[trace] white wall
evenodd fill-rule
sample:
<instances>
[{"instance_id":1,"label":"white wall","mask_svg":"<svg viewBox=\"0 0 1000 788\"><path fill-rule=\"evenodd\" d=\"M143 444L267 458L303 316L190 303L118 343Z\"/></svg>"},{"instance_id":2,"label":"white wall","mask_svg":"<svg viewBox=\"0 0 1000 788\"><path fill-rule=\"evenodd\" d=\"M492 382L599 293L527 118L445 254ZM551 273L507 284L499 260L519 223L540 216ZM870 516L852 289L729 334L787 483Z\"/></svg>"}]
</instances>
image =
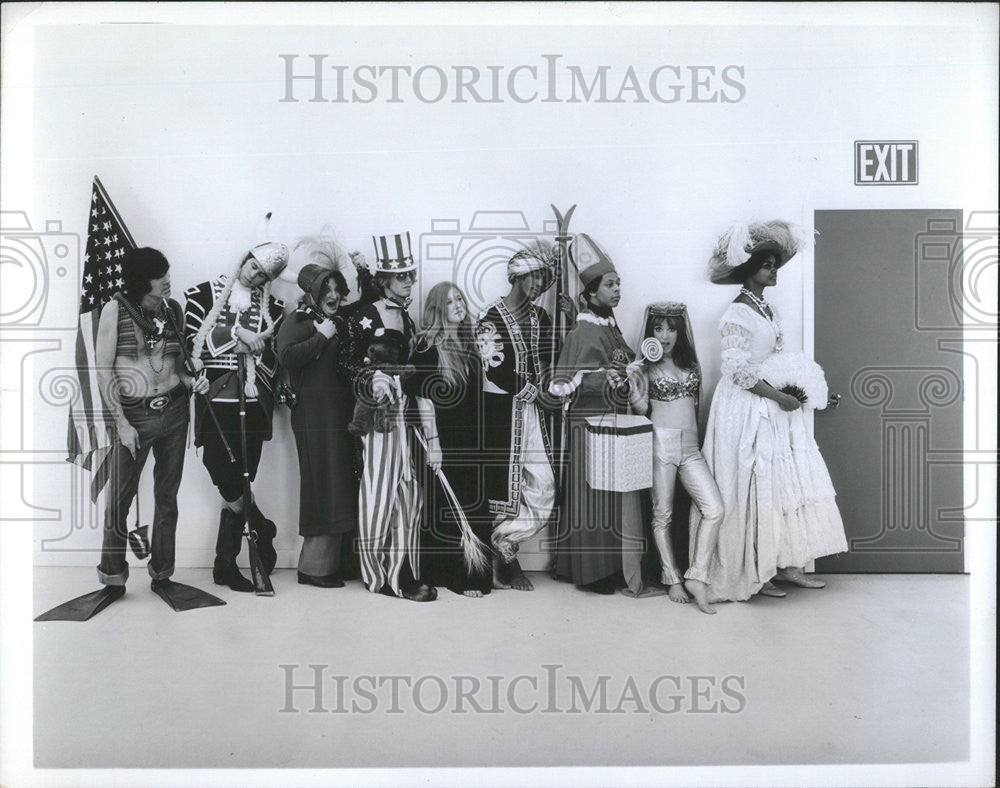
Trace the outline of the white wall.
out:
<instances>
[{"instance_id":1,"label":"white wall","mask_svg":"<svg viewBox=\"0 0 1000 788\"><path fill-rule=\"evenodd\" d=\"M26 208L36 228L49 218L84 237L92 176L99 175L139 245L159 247L171 261L175 293L230 267L253 240L259 217L271 210L273 236L289 238L331 226L346 247L369 253L371 234L409 230L415 240L439 219L459 219L464 230L476 210L521 210L535 230L551 217L549 204L578 206L570 229L589 233L607 248L623 276L620 318L627 340L635 340L642 308L649 300L674 299L688 303L709 391L718 379L719 348L715 325L735 290L708 284L705 267L714 239L733 219L782 218L810 226L815 208L995 207L995 196L982 186L983 170L995 174L995 108L976 103L995 86L986 64L953 65L970 46L969 30L913 27L465 27L336 27L338 9L322 9L324 27L209 27L166 25L57 26L36 31L32 147L25 148L34 198L4 209ZM744 66L746 98L735 104L424 104L278 103L284 93L282 53L297 53L303 71L308 53L329 53L328 64L542 64L541 54L556 53L588 70L607 63L618 77L630 63L641 75L662 64ZM100 521L88 507L75 521L67 503L72 467L55 463L35 473L25 506L50 507L36 528L36 562L94 564ZM279 527L283 562L290 565L297 549L297 464L286 411L280 411L255 489ZM181 490L178 563L200 565L210 562L218 513L216 494L191 447ZM919 139L920 186L862 189L852 184L853 139ZM65 444L65 407L37 385L47 369L72 365L72 331L25 367L34 401L31 446L55 453ZM810 250L781 270L778 287L768 294L784 314L787 347L811 339ZM76 287L53 293L52 316L76 310ZM447 266L424 266L420 289L449 276ZM501 294L499 270L489 272L486 296ZM144 520L153 510L147 469L143 500Z\"/></svg>"}]
</instances>

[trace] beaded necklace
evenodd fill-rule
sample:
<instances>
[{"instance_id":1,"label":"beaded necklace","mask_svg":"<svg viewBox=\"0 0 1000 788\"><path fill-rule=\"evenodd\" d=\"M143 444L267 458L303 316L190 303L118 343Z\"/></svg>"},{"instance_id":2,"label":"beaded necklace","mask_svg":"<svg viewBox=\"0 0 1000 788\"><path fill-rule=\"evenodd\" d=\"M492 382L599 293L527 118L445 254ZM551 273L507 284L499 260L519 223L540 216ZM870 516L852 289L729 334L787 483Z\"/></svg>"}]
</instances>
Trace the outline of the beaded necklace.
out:
<instances>
[{"instance_id":1,"label":"beaded necklace","mask_svg":"<svg viewBox=\"0 0 1000 788\"><path fill-rule=\"evenodd\" d=\"M148 318L143 310L138 308L125 298L118 298L119 303L124 306L130 317L139 327L142 334L148 363L152 371L158 375L162 373L165 363L165 359L161 357L161 365L159 369L155 368L152 361L152 356L158 345L163 343L164 348L166 343L165 301L161 301L156 311Z\"/></svg>"},{"instance_id":2,"label":"beaded necklace","mask_svg":"<svg viewBox=\"0 0 1000 788\"><path fill-rule=\"evenodd\" d=\"M757 307L761 314L771 325L776 335L776 341L775 352L782 352L783 348L783 333L780 324L775 318L773 311L769 304L763 299L744 286L740 290L740 294L746 296Z\"/></svg>"}]
</instances>

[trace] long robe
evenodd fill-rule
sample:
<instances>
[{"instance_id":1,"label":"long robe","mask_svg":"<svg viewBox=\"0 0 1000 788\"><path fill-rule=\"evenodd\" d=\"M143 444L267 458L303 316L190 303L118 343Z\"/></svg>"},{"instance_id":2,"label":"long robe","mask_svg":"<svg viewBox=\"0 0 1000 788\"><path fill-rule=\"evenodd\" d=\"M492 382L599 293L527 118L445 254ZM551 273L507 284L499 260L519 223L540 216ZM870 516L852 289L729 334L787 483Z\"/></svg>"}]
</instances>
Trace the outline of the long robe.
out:
<instances>
[{"instance_id":1,"label":"long robe","mask_svg":"<svg viewBox=\"0 0 1000 788\"><path fill-rule=\"evenodd\" d=\"M356 528L358 491L354 465L353 438L346 430L354 409L351 385L340 376L338 366L340 344L346 340L346 326L342 318L333 318L338 332L328 339L316 330L313 318L300 308L286 317L277 338L277 355L289 374L290 382L298 397L291 413L291 424L295 438L299 463L300 483L299 532L303 537L346 533Z\"/></svg>"},{"instance_id":2,"label":"long robe","mask_svg":"<svg viewBox=\"0 0 1000 788\"><path fill-rule=\"evenodd\" d=\"M525 421L524 409L545 397L542 380L552 336L551 321L546 312L531 304L526 329L520 325L500 298L487 308L477 324L476 339L483 366L483 386L482 425L484 476L487 490L489 512L495 516L515 518L520 510L520 482L522 466L522 441ZM551 447L544 419L541 419L542 441L551 462ZM539 398L532 403L528 401L536 390Z\"/></svg>"},{"instance_id":3,"label":"long robe","mask_svg":"<svg viewBox=\"0 0 1000 788\"><path fill-rule=\"evenodd\" d=\"M626 394L610 390L605 372L584 375L570 407L567 420L569 456L563 476L562 502L557 533L555 571L557 577L570 579L577 585L586 585L622 573L630 590L637 594L643 587L641 561L645 546L640 491L623 493L595 490L586 482L586 417L629 413ZM566 337L553 378L556 382L566 382L579 370L622 368L634 358L613 317L602 318L588 311L579 315L575 326Z\"/></svg>"},{"instance_id":4,"label":"long robe","mask_svg":"<svg viewBox=\"0 0 1000 788\"><path fill-rule=\"evenodd\" d=\"M413 395L430 400L434 404L436 429L442 454L442 471L470 525L489 551L492 519L486 510L481 474L479 411L481 400L481 375L477 356L466 381L451 381L441 374L438 348L432 347L417 350L414 360L417 372L410 384ZM488 563L483 571L471 570L465 566L457 516L439 478L431 472L421 456L418 464L425 504L420 541L422 580L435 585L444 585L457 594L471 589L489 593L492 587L492 568Z\"/></svg>"}]
</instances>

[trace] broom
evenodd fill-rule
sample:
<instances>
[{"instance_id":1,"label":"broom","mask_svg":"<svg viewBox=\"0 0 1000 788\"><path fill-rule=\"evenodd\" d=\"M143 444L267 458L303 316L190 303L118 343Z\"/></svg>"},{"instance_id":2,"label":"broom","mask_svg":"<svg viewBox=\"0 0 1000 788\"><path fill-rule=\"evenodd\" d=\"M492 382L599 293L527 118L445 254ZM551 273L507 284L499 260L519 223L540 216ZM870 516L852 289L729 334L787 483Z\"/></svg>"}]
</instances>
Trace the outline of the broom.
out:
<instances>
[{"instance_id":1,"label":"broom","mask_svg":"<svg viewBox=\"0 0 1000 788\"><path fill-rule=\"evenodd\" d=\"M465 566L467 571L484 572L490 565L490 559L485 546L472 529L454 492L443 471L439 468L435 473L448 499L450 506L457 517L461 534L461 545L463 552ZM425 452L429 452L429 447L424 437L420 431L415 429L414 433L423 447Z\"/></svg>"}]
</instances>

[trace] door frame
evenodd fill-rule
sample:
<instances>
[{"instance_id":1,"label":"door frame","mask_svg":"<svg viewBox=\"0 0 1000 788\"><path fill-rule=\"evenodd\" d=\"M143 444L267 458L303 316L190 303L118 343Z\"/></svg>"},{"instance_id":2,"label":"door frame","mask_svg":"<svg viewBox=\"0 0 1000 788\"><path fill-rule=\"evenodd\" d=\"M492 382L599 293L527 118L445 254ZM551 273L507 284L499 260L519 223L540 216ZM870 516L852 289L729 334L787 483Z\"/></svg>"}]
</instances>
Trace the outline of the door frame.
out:
<instances>
[{"instance_id":1,"label":"door frame","mask_svg":"<svg viewBox=\"0 0 1000 788\"><path fill-rule=\"evenodd\" d=\"M880 210L872 207L847 207L823 208L806 201L803 205L803 230L808 241L801 252L803 269L801 298L803 350L810 358L815 358L815 243L815 212L821 210L831 211ZM992 550L992 543L980 535L980 529L969 527L968 519L963 516L963 570L966 575L971 572L971 557L974 550ZM963 397L963 451L968 451L969 447L965 425L976 423L976 397ZM976 479L970 479L970 467L966 464L962 464L963 510L969 510L969 491L975 489ZM807 420L810 435L814 434L814 412L809 413ZM966 356L963 365L963 381L968 380L969 360ZM807 571L813 571L815 562L808 562ZM963 294L963 316L965 307L965 294ZM963 215L969 215L963 209Z\"/></svg>"}]
</instances>

